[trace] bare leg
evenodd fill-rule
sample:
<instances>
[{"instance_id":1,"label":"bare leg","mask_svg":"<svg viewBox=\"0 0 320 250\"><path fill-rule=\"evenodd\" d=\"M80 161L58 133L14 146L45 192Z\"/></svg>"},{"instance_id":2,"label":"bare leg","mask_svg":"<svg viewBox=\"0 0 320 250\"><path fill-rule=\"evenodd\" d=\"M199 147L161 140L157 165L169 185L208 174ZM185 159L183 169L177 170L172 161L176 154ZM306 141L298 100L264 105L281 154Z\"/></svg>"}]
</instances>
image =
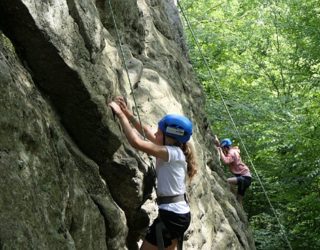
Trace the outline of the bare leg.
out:
<instances>
[{"instance_id":1,"label":"bare leg","mask_svg":"<svg viewBox=\"0 0 320 250\"><path fill-rule=\"evenodd\" d=\"M236 184L237 186L237 179L236 177L232 177L227 179L228 183L231 185L231 190L236 196L238 202L242 205L243 198L244 197L238 194L236 189L235 188Z\"/></svg>"},{"instance_id":2,"label":"bare leg","mask_svg":"<svg viewBox=\"0 0 320 250\"><path fill-rule=\"evenodd\" d=\"M228 178L227 181L230 185L230 189L233 194L237 195L237 191L235 187L237 184L237 178L235 177L230 177L232 178Z\"/></svg>"},{"instance_id":3,"label":"bare leg","mask_svg":"<svg viewBox=\"0 0 320 250\"><path fill-rule=\"evenodd\" d=\"M145 240L144 240L140 248L140 250L158 250L158 247L154 245L153 245L147 241ZM164 249L167 250L175 250L178 242L177 239L173 239L175 240L172 240L172 244L166 248Z\"/></svg>"},{"instance_id":4,"label":"bare leg","mask_svg":"<svg viewBox=\"0 0 320 250\"><path fill-rule=\"evenodd\" d=\"M227 179L228 183L233 185L237 185L237 178L236 177L232 177Z\"/></svg>"},{"instance_id":5,"label":"bare leg","mask_svg":"<svg viewBox=\"0 0 320 250\"><path fill-rule=\"evenodd\" d=\"M167 246L166 250L175 250L177 246L178 241L179 240L176 239L172 240L172 244L168 247Z\"/></svg>"},{"instance_id":6,"label":"bare leg","mask_svg":"<svg viewBox=\"0 0 320 250\"><path fill-rule=\"evenodd\" d=\"M241 206L242 206L243 200L243 196L238 194L237 195L237 199Z\"/></svg>"},{"instance_id":7,"label":"bare leg","mask_svg":"<svg viewBox=\"0 0 320 250\"><path fill-rule=\"evenodd\" d=\"M145 240L144 240L140 248L140 250L158 250L158 247L152 244Z\"/></svg>"}]
</instances>

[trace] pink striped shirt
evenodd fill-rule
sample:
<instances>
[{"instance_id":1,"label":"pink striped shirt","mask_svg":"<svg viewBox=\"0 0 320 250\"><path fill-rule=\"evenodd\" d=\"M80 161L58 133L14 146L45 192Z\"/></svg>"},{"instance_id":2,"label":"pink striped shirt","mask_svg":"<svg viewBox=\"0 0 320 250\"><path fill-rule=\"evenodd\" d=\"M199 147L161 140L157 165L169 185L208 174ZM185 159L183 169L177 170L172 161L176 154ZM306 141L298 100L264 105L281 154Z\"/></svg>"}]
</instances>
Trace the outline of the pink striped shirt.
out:
<instances>
[{"instance_id":1,"label":"pink striped shirt","mask_svg":"<svg viewBox=\"0 0 320 250\"><path fill-rule=\"evenodd\" d=\"M240 156L240 149L237 147L232 147L228 152L226 156L222 151L221 155L220 153L222 161L226 164L227 164L231 172L236 175L246 176L250 176L251 178L251 174L249 169L248 166L243 163Z\"/></svg>"}]
</instances>

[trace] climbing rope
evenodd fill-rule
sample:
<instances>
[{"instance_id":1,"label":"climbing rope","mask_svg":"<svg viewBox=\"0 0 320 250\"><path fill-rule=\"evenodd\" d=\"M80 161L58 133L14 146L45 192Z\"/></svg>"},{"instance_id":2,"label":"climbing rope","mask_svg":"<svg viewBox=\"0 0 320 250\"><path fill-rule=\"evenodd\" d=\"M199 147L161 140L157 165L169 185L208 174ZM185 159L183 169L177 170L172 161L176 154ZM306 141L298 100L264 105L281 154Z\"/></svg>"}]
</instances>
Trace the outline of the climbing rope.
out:
<instances>
[{"instance_id":1,"label":"climbing rope","mask_svg":"<svg viewBox=\"0 0 320 250\"><path fill-rule=\"evenodd\" d=\"M130 87L134 104L136 108L136 111L144 140L146 140L146 136L145 133L141 120L140 115L137 104L136 100L132 83L130 77L128 68L126 62L123 48L122 44L121 39L113 10L111 2L111 0L108 0L110 11L115 29L119 46L120 50L121 57L123 62L128 80ZM148 155L150 163L151 163L151 168L153 172L154 176L156 176L156 171L154 166L153 161L149 155ZM137 151L141 161L148 165L145 160L141 157L139 151ZM154 187L156 191L156 187L154 183Z\"/></svg>"},{"instance_id":2,"label":"climbing rope","mask_svg":"<svg viewBox=\"0 0 320 250\"><path fill-rule=\"evenodd\" d=\"M124 64L131 90L134 103L138 117L140 125L143 135L144 139L146 139L146 137L142 124L139 113L133 89L125 59L124 52L122 46L121 39L118 30L114 15L113 10L111 3L111 0L109 0L109 5L116 32L119 45L122 57L123 63ZM164 250L162 231L165 227L162 221L160 224L161 228L157 228L157 233L156 231L157 237L157 241L159 245L159 249ZM150 156L148 154L149 160L151 163L151 168L153 172L154 176L156 176L156 172L155 167L152 160ZM179 250L181 249L182 250L182 241L179 240L178 244ZM154 183L154 187L156 191L157 190L156 183ZM144 161L140 156L140 160ZM139 150L138 153L140 155Z\"/></svg>"},{"instance_id":3,"label":"climbing rope","mask_svg":"<svg viewBox=\"0 0 320 250\"><path fill-rule=\"evenodd\" d=\"M114 25L120 50L122 59L125 69L128 80L132 94L133 101L136 108L136 111L138 118L140 126L141 126L142 132L144 139L146 139L145 133L143 128L139 112L137 105L136 99L134 93L133 86L129 75L129 71L127 66L124 54L124 52L120 36L119 32L115 18L113 10L111 3L111 0L108 0L109 4L110 10Z\"/></svg>"},{"instance_id":4,"label":"climbing rope","mask_svg":"<svg viewBox=\"0 0 320 250\"><path fill-rule=\"evenodd\" d=\"M282 234L290 250L292 250L292 248L285 231L284 227L281 223L279 218L270 200L266 190L254 165L248 152L244 142L243 141L238 129L230 112L222 93L218 84L214 78L208 63L199 45L198 40L191 26L188 18L184 11L184 10L179 1L178 0L178 5L184 18L189 29L192 35L193 39L205 65L214 84L222 101L223 105L225 108L233 126L242 146L243 147L246 154L258 180L262 188L264 194L270 206L279 226Z\"/></svg>"}]
</instances>

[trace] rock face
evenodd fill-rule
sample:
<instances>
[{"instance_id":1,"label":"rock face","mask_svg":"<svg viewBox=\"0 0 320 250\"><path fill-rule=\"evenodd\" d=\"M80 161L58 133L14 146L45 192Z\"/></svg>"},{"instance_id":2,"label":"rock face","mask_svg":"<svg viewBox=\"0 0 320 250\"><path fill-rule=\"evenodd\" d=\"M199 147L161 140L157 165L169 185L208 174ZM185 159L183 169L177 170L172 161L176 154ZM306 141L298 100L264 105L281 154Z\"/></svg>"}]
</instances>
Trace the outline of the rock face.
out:
<instances>
[{"instance_id":1,"label":"rock face","mask_svg":"<svg viewBox=\"0 0 320 250\"><path fill-rule=\"evenodd\" d=\"M136 114L140 116L142 121L156 129L157 121L166 113L183 113L193 120L195 129L192 141L198 160L198 174L188 188L192 214L192 223L185 236L184 249L255 249L251 233L247 225L245 213L230 193L210 139L211 135L204 113L204 94L188 61L181 23L173 0L106 0L64 0L46 1L24 0L0 0L0 179L0 224L0 249L137 249L147 226L156 215L157 209L154 200L152 159L136 151L128 144L112 114L105 104L117 95L124 95Z\"/></svg>"}]
</instances>

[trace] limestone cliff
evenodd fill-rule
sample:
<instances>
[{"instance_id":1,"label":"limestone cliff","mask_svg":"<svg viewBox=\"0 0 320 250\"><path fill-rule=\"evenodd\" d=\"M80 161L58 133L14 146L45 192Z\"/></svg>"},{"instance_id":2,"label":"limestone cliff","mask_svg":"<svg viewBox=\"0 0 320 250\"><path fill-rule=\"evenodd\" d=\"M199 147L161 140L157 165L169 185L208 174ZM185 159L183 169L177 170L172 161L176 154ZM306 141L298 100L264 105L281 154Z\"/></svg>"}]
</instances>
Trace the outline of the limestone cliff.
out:
<instances>
[{"instance_id":1,"label":"limestone cliff","mask_svg":"<svg viewBox=\"0 0 320 250\"><path fill-rule=\"evenodd\" d=\"M142 121L156 128L157 121L166 113L183 113L193 120L195 127L192 142L197 153L199 172L189 188L190 201L192 212L192 224L185 236L184 249L255 249L253 240L247 225L245 214L229 191L211 141L211 136L204 111L204 95L189 62L178 12L172 0L112 0L110 9L109 0L0 0L0 188L0 249L137 249L140 239L149 223L157 215L152 186L154 179L150 158L129 146L106 104L114 95L124 95L135 112L139 112ZM122 51L125 59L125 65L122 59Z\"/></svg>"}]
</instances>

